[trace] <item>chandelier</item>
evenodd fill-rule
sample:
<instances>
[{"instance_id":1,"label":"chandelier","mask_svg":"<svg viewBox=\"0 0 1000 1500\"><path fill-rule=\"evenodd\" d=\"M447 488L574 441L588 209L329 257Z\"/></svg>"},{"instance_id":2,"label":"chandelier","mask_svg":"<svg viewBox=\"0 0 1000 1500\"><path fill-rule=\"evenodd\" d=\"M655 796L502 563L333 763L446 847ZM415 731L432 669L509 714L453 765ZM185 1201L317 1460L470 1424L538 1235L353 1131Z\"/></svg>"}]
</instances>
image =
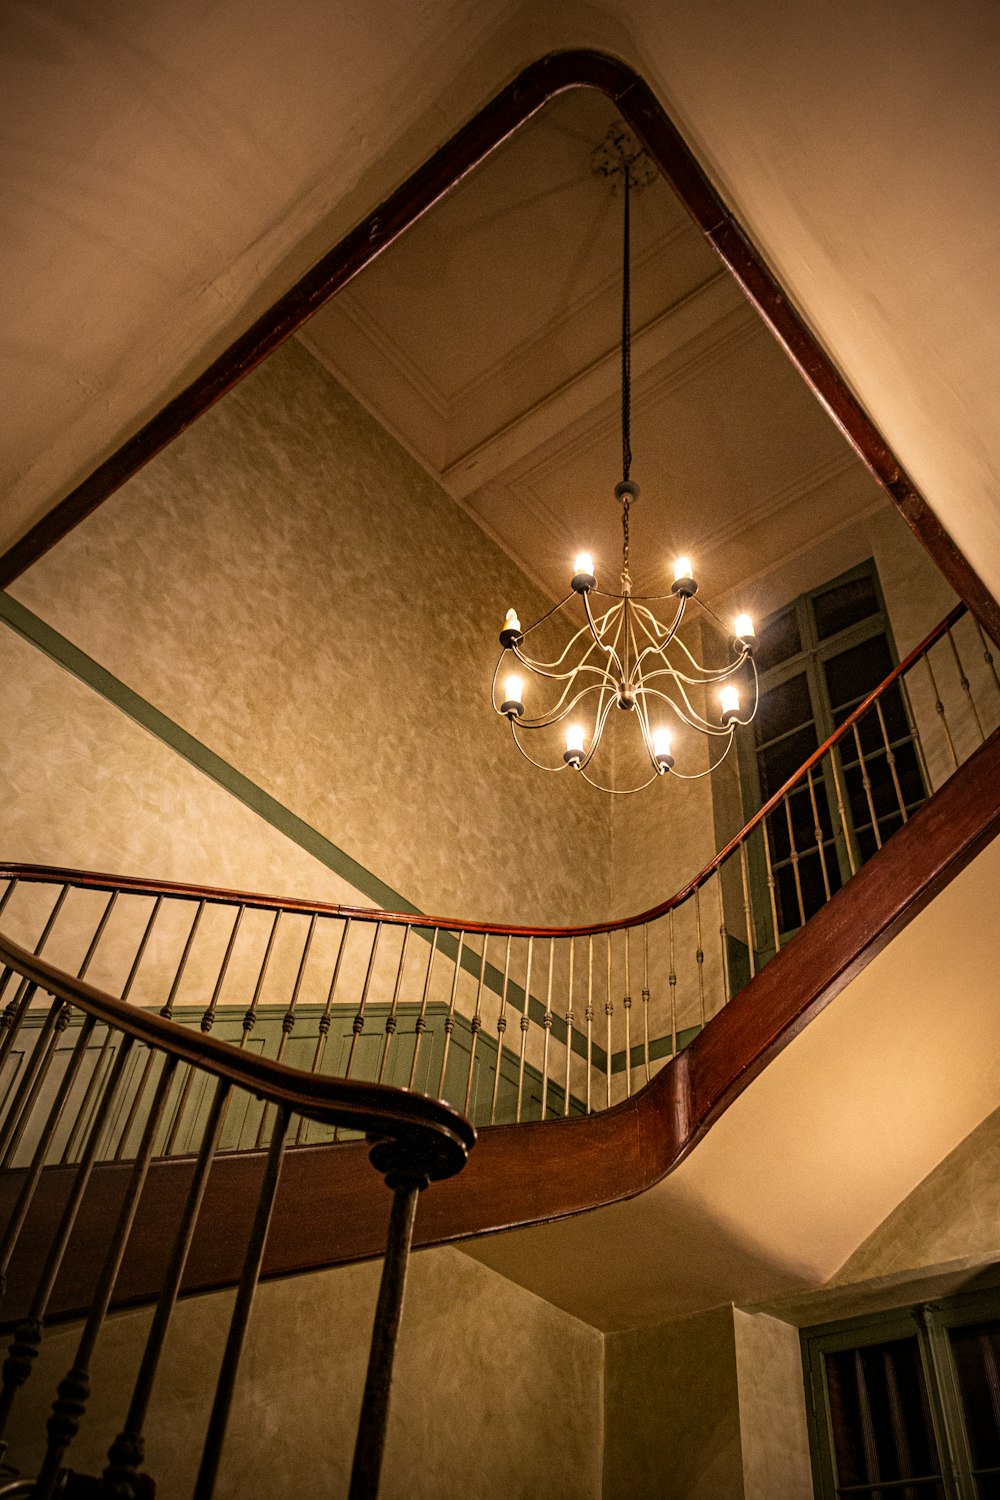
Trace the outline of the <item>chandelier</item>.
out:
<instances>
[{"instance_id":1,"label":"chandelier","mask_svg":"<svg viewBox=\"0 0 1000 1500\"><path fill-rule=\"evenodd\" d=\"M741 613L729 628L699 596L692 564L687 556L676 559L669 592L652 595L633 594L630 570L630 509L640 498L639 486L631 479L630 191L650 180L653 169L647 155L622 126L613 126L594 156L595 168L608 176L621 174L623 202L623 248L621 375L622 478L613 491L621 506L623 541L619 592L599 590L592 556L584 552L576 556L569 594L525 629L513 608L508 609L499 638L502 649L492 680L493 710L509 721L516 748L533 766L546 771L574 770L597 789L619 795L640 791L667 773L688 781L712 774L732 747L736 726L751 723L757 709L758 685L752 654L756 638L751 618ZM641 740L641 761L649 765L636 785L614 786L596 778L594 765L608 721L615 709L631 716ZM729 658L723 666L709 667L699 662L678 634L692 601L724 628ZM533 632L565 612L581 612L584 619L560 652L548 661L531 656L524 645ZM673 732L678 723L718 744L709 747L709 767L687 772L676 767ZM523 734L565 724L565 749L552 765L530 754L522 740ZM547 694L546 706L528 716L524 679L516 667L524 668ZM748 708L742 708L738 674L747 680Z\"/></svg>"}]
</instances>

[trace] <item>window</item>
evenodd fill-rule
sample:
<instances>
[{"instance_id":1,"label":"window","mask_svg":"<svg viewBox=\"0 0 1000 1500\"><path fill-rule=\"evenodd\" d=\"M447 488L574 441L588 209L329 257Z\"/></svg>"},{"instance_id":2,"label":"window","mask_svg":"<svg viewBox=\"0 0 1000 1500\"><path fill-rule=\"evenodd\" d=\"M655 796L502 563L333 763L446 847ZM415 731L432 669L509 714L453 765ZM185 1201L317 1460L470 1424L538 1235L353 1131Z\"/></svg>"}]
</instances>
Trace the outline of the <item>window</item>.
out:
<instances>
[{"instance_id":1,"label":"window","mask_svg":"<svg viewBox=\"0 0 1000 1500\"><path fill-rule=\"evenodd\" d=\"M802 1339L816 1500L852 1496L868 1500L1000 1500L1000 1292L962 1297L844 1324L804 1330Z\"/></svg>"},{"instance_id":2,"label":"window","mask_svg":"<svg viewBox=\"0 0 1000 1500\"><path fill-rule=\"evenodd\" d=\"M753 745L741 747L741 776L748 816L766 802L892 670L897 660L873 561L869 561L803 596L763 622L756 657L761 682ZM832 761L829 756L765 822L779 929L784 939L804 923L924 800L926 793L903 697L897 687L843 739ZM757 850L753 880L761 895L767 878L762 848Z\"/></svg>"}]
</instances>

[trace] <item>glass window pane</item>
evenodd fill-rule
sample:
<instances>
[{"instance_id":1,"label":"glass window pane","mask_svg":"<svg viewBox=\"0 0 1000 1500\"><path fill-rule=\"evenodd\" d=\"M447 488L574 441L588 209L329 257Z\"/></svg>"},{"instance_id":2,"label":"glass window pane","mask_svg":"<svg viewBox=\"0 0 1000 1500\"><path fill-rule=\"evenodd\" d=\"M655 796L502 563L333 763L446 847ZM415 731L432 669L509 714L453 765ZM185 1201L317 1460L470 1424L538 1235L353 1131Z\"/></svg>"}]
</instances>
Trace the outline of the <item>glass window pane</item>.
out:
<instances>
[{"instance_id":1,"label":"glass window pane","mask_svg":"<svg viewBox=\"0 0 1000 1500\"><path fill-rule=\"evenodd\" d=\"M781 614L760 630L755 655L758 672L765 672L798 653L802 648L800 631L794 608Z\"/></svg>"},{"instance_id":2,"label":"glass window pane","mask_svg":"<svg viewBox=\"0 0 1000 1500\"><path fill-rule=\"evenodd\" d=\"M761 694L757 716L754 722L756 743L760 745L804 724L811 722L813 715L807 677L801 674Z\"/></svg>"},{"instance_id":3,"label":"glass window pane","mask_svg":"<svg viewBox=\"0 0 1000 1500\"><path fill-rule=\"evenodd\" d=\"M974 1470L1000 1468L1000 1321L950 1329L949 1336L956 1369ZM984 1496L997 1494L1000 1484L997 1475L988 1479L984 1476L980 1482L979 1493Z\"/></svg>"},{"instance_id":4,"label":"glass window pane","mask_svg":"<svg viewBox=\"0 0 1000 1500\"><path fill-rule=\"evenodd\" d=\"M825 1355L837 1486L878 1486L878 1482L912 1479L940 1479L940 1469L917 1338L913 1336L877 1345ZM921 1487L921 1494L942 1493L935 1484Z\"/></svg>"},{"instance_id":5,"label":"glass window pane","mask_svg":"<svg viewBox=\"0 0 1000 1500\"><path fill-rule=\"evenodd\" d=\"M869 574L836 585L815 596L813 600L813 610L818 640L823 640L879 612L879 604L873 578Z\"/></svg>"},{"instance_id":6,"label":"glass window pane","mask_svg":"<svg viewBox=\"0 0 1000 1500\"><path fill-rule=\"evenodd\" d=\"M839 724L864 696L888 676L893 666L887 640L882 634L871 638L834 656L824 663L824 671L835 723Z\"/></svg>"}]
</instances>

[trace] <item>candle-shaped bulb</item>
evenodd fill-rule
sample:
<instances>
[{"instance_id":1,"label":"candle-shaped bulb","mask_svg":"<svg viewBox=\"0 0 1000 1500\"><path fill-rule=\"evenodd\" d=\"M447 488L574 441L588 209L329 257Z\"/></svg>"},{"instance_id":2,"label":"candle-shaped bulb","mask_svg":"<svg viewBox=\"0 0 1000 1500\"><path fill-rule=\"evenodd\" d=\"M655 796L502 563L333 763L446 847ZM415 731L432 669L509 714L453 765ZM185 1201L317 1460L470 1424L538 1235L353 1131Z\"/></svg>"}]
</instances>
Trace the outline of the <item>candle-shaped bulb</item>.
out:
<instances>
[{"instance_id":1,"label":"candle-shaped bulb","mask_svg":"<svg viewBox=\"0 0 1000 1500\"><path fill-rule=\"evenodd\" d=\"M658 759L671 756L671 738L669 732L664 729L656 729L653 733L653 748L654 756Z\"/></svg>"},{"instance_id":2,"label":"candle-shaped bulb","mask_svg":"<svg viewBox=\"0 0 1000 1500\"><path fill-rule=\"evenodd\" d=\"M746 614L739 614L734 621L734 633L737 639L749 639L755 634L753 624L750 616Z\"/></svg>"},{"instance_id":3,"label":"candle-shaped bulb","mask_svg":"<svg viewBox=\"0 0 1000 1500\"><path fill-rule=\"evenodd\" d=\"M504 679L504 695L506 701L517 703L521 702L523 690L523 680L520 676L511 674Z\"/></svg>"},{"instance_id":4,"label":"candle-shaped bulb","mask_svg":"<svg viewBox=\"0 0 1000 1500\"><path fill-rule=\"evenodd\" d=\"M521 626L516 610L514 608L510 608L506 611L504 628L520 632Z\"/></svg>"},{"instance_id":5,"label":"candle-shaped bulb","mask_svg":"<svg viewBox=\"0 0 1000 1500\"><path fill-rule=\"evenodd\" d=\"M584 749L584 728L577 724L572 724L567 727L566 734L566 750L568 754L582 754Z\"/></svg>"},{"instance_id":6,"label":"candle-shaped bulb","mask_svg":"<svg viewBox=\"0 0 1000 1500\"><path fill-rule=\"evenodd\" d=\"M582 552L576 556L574 564L574 573L578 575L593 575L594 571L594 565L592 555L586 552Z\"/></svg>"},{"instance_id":7,"label":"candle-shaped bulb","mask_svg":"<svg viewBox=\"0 0 1000 1500\"><path fill-rule=\"evenodd\" d=\"M505 650L517 645L522 640L522 628L515 608L509 608L506 612L504 623L499 636L500 643Z\"/></svg>"},{"instance_id":8,"label":"candle-shaped bulb","mask_svg":"<svg viewBox=\"0 0 1000 1500\"><path fill-rule=\"evenodd\" d=\"M690 559L685 556L677 558L674 565L674 579L678 582L682 580L693 578L693 571Z\"/></svg>"},{"instance_id":9,"label":"candle-shaped bulb","mask_svg":"<svg viewBox=\"0 0 1000 1500\"><path fill-rule=\"evenodd\" d=\"M735 686L727 685L721 689L720 696L723 722L727 723L733 718L738 716L740 707L738 690Z\"/></svg>"}]
</instances>

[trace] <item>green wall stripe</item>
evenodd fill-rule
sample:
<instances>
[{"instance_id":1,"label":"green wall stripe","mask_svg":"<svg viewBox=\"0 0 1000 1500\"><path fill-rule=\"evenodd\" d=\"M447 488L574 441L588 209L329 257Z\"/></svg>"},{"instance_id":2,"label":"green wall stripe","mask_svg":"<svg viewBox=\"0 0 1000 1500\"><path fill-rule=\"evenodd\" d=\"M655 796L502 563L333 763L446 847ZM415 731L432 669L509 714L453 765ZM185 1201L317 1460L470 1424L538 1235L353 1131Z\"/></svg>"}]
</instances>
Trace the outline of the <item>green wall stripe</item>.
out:
<instances>
[{"instance_id":1,"label":"green wall stripe","mask_svg":"<svg viewBox=\"0 0 1000 1500\"><path fill-rule=\"evenodd\" d=\"M7 593L0 590L0 618L16 632L162 742L281 833L380 907L421 915L418 908L223 759Z\"/></svg>"}]
</instances>

